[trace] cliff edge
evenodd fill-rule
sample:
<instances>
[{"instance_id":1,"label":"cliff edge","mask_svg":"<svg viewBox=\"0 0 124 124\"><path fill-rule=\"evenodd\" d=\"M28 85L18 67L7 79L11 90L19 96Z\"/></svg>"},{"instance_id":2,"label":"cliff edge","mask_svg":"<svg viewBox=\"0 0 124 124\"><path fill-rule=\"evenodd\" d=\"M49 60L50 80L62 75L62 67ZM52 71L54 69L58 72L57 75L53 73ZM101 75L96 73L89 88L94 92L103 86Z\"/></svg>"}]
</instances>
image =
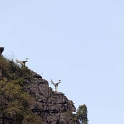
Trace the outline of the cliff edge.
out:
<instances>
[{"instance_id":1,"label":"cliff edge","mask_svg":"<svg viewBox=\"0 0 124 124\"><path fill-rule=\"evenodd\" d=\"M74 114L71 113L76 111L76 109L72 101L68 100L66 96L62 93L60 92L56 92L52 91L51 87L49 87L48 81L44 79L42 79L42 77L36 73L35 72L31 72L33 77L33 82L26 88L27 92L33 96L35 97L33 104L31 105L31 109L33 113L35 113L42 118L43 124L77 124L77 120L74 118L76 118Z\"/></svg>"},{"instance_id":2,"label":"cliff edge","mask_svg":"<svg viewBox=\"0 0 124 124\"><path fill-rule=\"evenodd\" d=\"M73 112L77 111L76 110L73 101L69 100L68 99L63 93L53 91L51 87L49 87L49 84L47 80L43 79L40 75L35 72L34 72L26 67L22 68L16 63L12 61L5 58L1 55L0 60L0 124L79 124L77 117ZM3 54L2 53L4 49L2 47L1 49L1 54Z\"/></svg>"}]
</instances>

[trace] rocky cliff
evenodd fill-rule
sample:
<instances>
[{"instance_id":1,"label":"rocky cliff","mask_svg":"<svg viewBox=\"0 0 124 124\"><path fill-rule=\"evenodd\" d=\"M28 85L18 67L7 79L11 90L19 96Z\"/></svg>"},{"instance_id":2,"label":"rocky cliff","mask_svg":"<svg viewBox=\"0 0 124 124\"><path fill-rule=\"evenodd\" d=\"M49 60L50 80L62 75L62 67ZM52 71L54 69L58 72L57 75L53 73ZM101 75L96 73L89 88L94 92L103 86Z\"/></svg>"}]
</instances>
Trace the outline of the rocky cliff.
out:
<instances>
[{"instance_id":1,"label":"rocky cliff","mask_svg":"<svg viewBox=\"0 0 124 124\"><path fill-rule=\"evenodd\" d=\"M48 81L47 81L41 77L41 76L34 72L32 72L33 79L33 83L30 84L26 89L29 94L33 95L35 99L33 104L31 106L31 110L42 118L43 122L43 124L77 124L77 121L75 115L71 113L76 111L76 110L72 101L68 100L66 96L62 93L60 92L56 92L52 91L52 90L49 86Z\"/></svg>"},{"instance_id":2,"label":"rocky cliff","mask_svg":"<svg viewBox=\"0 0 124 124\"><path fill-rule=\"evenodd\" d=\"M11 61L4 59L1 55L0 60L0 89L0 124L78 124L79 123L77 118L75 114L71 113L76 111L75 107L72 101L67 98L64 93L58 92L54 92L50 86L49 88L49 84L48 81L44 79L38 74L29 69L21 68L15 63ZM33 123L30 122L31 118L31 117L27 116L27 115L32 115L32 117L36 117L35 118L32 122ZM29 99L27 98L28 94L32 97ZM35 123L36 122L34 120L37 120L39 119L40 120ZM7 93L4 89L8 90ZM2 81L6 79L8 81ZM21 120L19 121L17 123L17 120ZM30 103L29 105L28 107L28 103ZM29 114L30 110L31 112L30 114ZM21 93L20 91L21 88Z\"/></svg>"}]
</instances>

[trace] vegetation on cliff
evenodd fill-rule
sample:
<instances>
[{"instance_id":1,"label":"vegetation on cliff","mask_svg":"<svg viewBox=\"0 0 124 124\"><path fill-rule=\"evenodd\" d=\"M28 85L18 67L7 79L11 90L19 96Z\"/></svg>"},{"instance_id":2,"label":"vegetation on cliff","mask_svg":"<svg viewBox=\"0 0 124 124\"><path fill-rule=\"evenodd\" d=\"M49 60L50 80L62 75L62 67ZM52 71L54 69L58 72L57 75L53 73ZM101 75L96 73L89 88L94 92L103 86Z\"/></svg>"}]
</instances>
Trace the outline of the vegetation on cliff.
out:
<instances>
[{"instance_id":1,"label":"vegetation on cliff","mask_svg":"<svg viewBox=\"0 0 124 124\"><path fill-rule=\"evenodd\" d=\"M42 123L41 120L41 118L33 114L29 108L30 105L34 98L25 91L25 86L29 84L28 83L27 79L31 79L30 70L26 67L22 68L12 61L9 60L5 58L1 55L0 58L0 120L6 124L10 123L15 124L22 124L20 123L27 124L37 124Z\"/></svg>"}]
</instances>

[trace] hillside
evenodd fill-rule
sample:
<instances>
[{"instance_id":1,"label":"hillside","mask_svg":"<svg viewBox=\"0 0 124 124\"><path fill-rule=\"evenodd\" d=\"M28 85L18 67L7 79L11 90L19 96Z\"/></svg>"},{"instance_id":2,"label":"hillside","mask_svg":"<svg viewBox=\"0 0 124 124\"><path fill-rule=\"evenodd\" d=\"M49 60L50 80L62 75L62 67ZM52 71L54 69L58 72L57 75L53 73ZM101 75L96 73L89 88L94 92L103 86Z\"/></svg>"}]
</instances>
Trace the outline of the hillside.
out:
<instances>
[{"instance_id":1,"label":"hillside","mask_svg":"<svg viewBox=\"0 0 124 124\"><path fill-rule=\"evenodd\" d=\"M79 123L76 115L71 113L76 111L75 106L74 106L72 101L67 99L67 98L64 94L60 92L56 92L52 91L52 89L49 85L48 81L44 79L38 74L29 69L25 66L26 67L20 67L18 64L11 60L6 59L2 54L3 50L1 47L0 52L0 103L0 124L77 124Z\"/></svg>"}]
</instances>

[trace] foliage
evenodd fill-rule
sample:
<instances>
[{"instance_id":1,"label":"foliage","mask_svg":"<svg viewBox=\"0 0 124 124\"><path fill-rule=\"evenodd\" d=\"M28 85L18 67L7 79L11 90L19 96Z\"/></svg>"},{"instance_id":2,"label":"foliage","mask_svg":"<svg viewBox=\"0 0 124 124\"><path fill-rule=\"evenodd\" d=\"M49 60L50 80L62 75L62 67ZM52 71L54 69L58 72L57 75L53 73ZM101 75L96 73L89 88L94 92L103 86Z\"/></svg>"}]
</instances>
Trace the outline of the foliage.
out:
<instances>
[{"instance_id":1,"label":"foliage","mask_svg":"<svg viewBox=\"0 0 124 124\"><path fill-rule=\"evenodd\" d=\"M15 63L5 58L1 55L0 58L0 74L2 74L2 78L0 78L0 117L4 118L8 118L8 122L4 122L4 124L8 124L11 120L11 123L16 124L37 124L41 124L41 118L33 114L30 109L30 104L32 103L33 99L33 97L25 91L25 88L31 80L31 75L30 71L27 67L21 68ZM30 118L30 122L29 120Z\"/></svg>"},{"instance_id":2,"label":"foliage","mask_svg":"<svg viewBox=\"0 0 124 124\"><path fill-rule=\"evenodd\" d=\"M25 117L23 121L23 124L42 124L42 121L40 117L32 113L28 113Z\"/></svg>"},{"instance_id":3,"label":"foliage","mask_svg":"<svg viewBox=\"0 0 124 124\"><path fill-rule=\"evenodd\" d=\"M87 113L87 107L84 103L84 105L80 105L78 109L76 114L81 124L88 124Z\"/></svg>"}]
</instances>

